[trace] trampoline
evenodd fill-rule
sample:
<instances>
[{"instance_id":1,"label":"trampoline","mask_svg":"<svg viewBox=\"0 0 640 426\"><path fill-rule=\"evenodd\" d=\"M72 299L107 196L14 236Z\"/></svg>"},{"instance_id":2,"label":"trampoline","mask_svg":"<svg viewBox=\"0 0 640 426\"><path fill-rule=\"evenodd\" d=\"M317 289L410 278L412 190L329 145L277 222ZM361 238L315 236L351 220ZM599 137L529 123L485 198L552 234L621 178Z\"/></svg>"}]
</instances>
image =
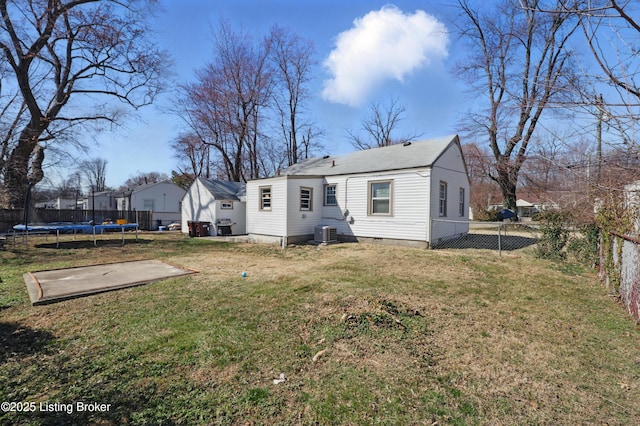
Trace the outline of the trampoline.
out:
<instances>
[{"instance_id":1,"label":"trampoline","mask_svg":"<svg viewBox=\"0 0 640 426\"><path fill-rule=\"evenodd\" d=\"M14 234L14 239L17 232L28 236L30 232L39 234L55 232L56 236L56 247L59 247L59 236L61 232L66 233L71 233L75 234L81 230L83 234L90 233L93 235L93 242L95 247L97 247L96 233L102 234L105 230L121 231L122 240L121 245L125 244L125 230L135 230L136 242L138 239L138 223L126 224L106 224L94 225L86 224L54 224L32 225L27 225L21 224L13 226Z\"/></svg>"}]
</instances>

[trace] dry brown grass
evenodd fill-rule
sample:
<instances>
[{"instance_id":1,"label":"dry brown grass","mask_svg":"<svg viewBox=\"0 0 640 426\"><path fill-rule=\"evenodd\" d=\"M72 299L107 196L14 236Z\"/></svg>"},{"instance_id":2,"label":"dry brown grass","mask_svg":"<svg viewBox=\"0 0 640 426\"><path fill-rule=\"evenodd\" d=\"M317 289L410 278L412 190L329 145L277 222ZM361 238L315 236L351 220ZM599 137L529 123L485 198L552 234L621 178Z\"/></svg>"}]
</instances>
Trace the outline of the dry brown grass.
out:
<instances>
[{"instance_id":1,"label":"dry brown grass","mask_svg":"<svg viewBox=\"0 0 640 426\"><path fill-rule=\"evenodd\" d=\"M68 399L76 397L47 372L66 357L90 358L102 367L87 367L103 384L96 391L83 390L96 398L115 398L117 391L154 389L151 399L122 398L117 415L88 419L114 424L123 418L133 424L171 422L203 423L354 424L381 422L387 424L640 424L640 331L630 318L608 297L593 272L534 259L526 249L500 257L494 252L481 250L437 251L349 243L324 247L300 246L287 249L253 245L215 245L165 237L143 244L84 251L81 257L44 252L51 265L89 263L135 256L161 256L177 264L199 270L199 275L37 308L26 306L24 295L2 310L3 322L55 335L52 346L44 346L47 362L40 362L37 355L16 357L5 354L0 377L5 399L46 394ZM3 282L5 291L16 292L19 273L35 264L15 265L13 278ZM17 381L30 384L31 393L16 391ZM144 404L153 407L163 404L167 412L145 410ZM30 371L13 380L7 377L23 368ZM286 373L287 382L273 385L280 373Z\"/></svg>"}]
</instances>

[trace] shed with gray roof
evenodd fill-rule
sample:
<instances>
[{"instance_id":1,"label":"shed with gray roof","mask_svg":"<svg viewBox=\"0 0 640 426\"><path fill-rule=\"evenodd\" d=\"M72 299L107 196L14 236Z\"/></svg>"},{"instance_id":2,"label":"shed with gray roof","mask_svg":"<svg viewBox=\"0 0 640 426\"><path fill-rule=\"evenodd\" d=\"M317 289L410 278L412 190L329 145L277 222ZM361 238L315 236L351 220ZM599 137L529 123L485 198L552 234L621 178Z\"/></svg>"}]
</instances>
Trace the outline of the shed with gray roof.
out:
<instances>
[{"instance_id":1,"label":"shed with gray roof","mask_svg":"<svg viewBox=\"0 0 640 426\"><path fill-rule=\"evenodd\" d=\"M188 222L210 222L210 235L217 235L220 231L226 235L241 235L246 233L246 202L245 191L246 187L244 183L227 181L197 177L187 191L182 201L182 232L186 233L189 231Z\"/></svg>"}]
</instances>

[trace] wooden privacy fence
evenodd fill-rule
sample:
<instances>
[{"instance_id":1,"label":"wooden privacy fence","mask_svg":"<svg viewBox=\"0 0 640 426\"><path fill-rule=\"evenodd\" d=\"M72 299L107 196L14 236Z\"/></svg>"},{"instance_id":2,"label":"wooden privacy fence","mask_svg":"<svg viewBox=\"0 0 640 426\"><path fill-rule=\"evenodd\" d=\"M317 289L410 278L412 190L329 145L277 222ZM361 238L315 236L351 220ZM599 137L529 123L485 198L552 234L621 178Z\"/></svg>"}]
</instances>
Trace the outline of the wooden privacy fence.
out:
<instances>
[{"instance_id":1,"label":"wooden privacy fence","mask_svg":"<svg viewBox=\"0 0 640 426\"><path fill-rule=\"evenodd\" d=\"M633 316L636 322L640 323L640 241L638 237L611 232L602 232L600 248L600 276L604 281L609 291L619 297L629 314Z\"/></svg>"},{"instance_id":2,"label":"wooden privacy fence","mask_svg":"<svg viewBox=\"0 0 640 426\"><path fill-rule=\"evenodd\" d=\"M60 222L77 223L88 222L92 220L96 223L101 223L107 220L115 222L119 219L125 220L129 223L138 223L140 230L152 230L154 225L152 218L153 215L151 211L141 211L93 210L83 210L71 209L67 210L45 209L36 209L29 209L29 224L39 224ZM24 223L24 209L15 209L13 210L0 210L0 233L6 233L11 231L14 225Z\"/></svg>"}]
</instances>

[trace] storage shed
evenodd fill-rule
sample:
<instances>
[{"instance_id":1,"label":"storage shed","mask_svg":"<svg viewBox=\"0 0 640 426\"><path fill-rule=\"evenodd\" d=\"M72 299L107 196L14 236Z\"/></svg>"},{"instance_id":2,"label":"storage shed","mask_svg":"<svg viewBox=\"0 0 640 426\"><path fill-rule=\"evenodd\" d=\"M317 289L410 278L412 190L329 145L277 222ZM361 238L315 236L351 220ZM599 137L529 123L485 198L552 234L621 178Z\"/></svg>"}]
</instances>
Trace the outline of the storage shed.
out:
<instances>
[{"instance_id":1,"label":"storage shed","mask_svg":"<svg viewBox=\"0 0 640 426\"><path fill-rule=\"evenodd\" d=\"M182 200L182 221L181 228L184 233L189 233L188 222L207 222L210 235L241 235L246 233L246 214L245 187L244 183L202 178L198 176L188 189Z\"/></svg>"}]
</instances>

